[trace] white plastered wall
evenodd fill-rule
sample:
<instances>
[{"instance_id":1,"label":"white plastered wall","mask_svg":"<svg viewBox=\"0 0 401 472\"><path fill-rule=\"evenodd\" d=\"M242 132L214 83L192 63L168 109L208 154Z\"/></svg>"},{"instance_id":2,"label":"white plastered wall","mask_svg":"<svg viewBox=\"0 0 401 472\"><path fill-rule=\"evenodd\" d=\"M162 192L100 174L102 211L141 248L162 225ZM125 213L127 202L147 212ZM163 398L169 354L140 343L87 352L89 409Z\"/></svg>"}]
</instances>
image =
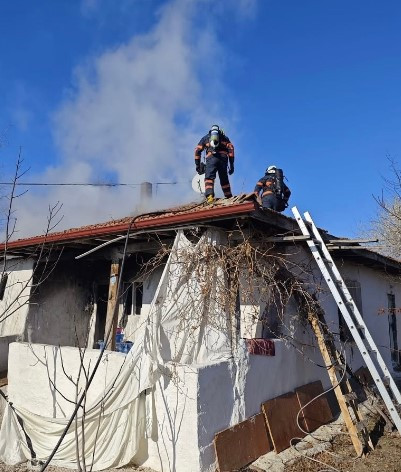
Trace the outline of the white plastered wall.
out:
<instances>
[{"instance_id":1,"label":"white plastered wall","mask_svg":"<svg viewBox=\"0 0 401 472\"><path fill-rule=\"evenodd\" d=\"M214 434L242 420L260 412L261 403L284 393L291 391L297 387L321 379L324 388L332 387L325 368L319 367L323 361L314 336L309 327L293 322L294 305L286 309L286 328L291 338L287 341L275 339L275 357L249 355L243 365L246 371L243 375L245 387L243 391L244 415L233 422L233 405L239 400L235 398L235 384L233 373L238 366L225 362L200 368L198 379L198 430L201 470L214 470L214 453L213 444ZM387 308L387 293L395 293L396 306L401 306L401 285L383 271L343 261L338 266L344 279L357 280L361 285L361 290L363 317L389 368L392 369L390 350L388 315L378 315L380 308ZM311 287L319 285L319 300L325 312L326 321L333 332L339 333L338 308L321 275L317 268L312 266L310 277ZM255 319L255 306L251 303L242 303L241 308L241 321L247 323L246 329L240 333L247 338L250 332L258 333ZM310 266L311 255L308 251L298 246L291 251L286 251L293 263L294 272L303 273L302 267ZM345 348L346 360L354 370L363 365L363 360L354 343ZM398 342L401 347L401 325L398 321ZM255 324L252 328L252 318Z\"/></svg>"},{"instance_id":2,"label":"white plastered wall","mask_svg":"<svg viewBox=\"0 0 401 472\"><path fill-rule=\"evenodd\" d=\"M9 355L8 388L9 400L19 406L41 416L62 418L71 415L75 406L76 392L75 386L68 377L70 376L74 381L78 378L78 373L80 365L79 349L67 346L62 347L40 344L18 343L11 343ZM106 352L100 364L88 393L88 403L104 391L107 384L113 380L118 373L125 359L125 355L115 352ZM91 372L99 355L99 350L87 349L84 358L84 365ZM81 373L80 381L81 390L85 382L85 378Z\"/></svg>"},{"instance_id":3,"label":"white plastered wall","mask_svg":"<svg viewBox=\"0 0 401 472\"><path fill-rule=\"evenodd\" d=\"M317 361L320 353L311 348L307 349L304 356L291 346L282 341L275 341L276 354L272 357L245 354L244 371L244 387L240 398L236 398L235 391L235 379L233 372L242 366L235 365L235 360L198 368L198 418L197 425L201 466L200 471L214 471L216 466L213 442L215 433L223 430L235 424L260 412L262 403L281 394L291 391L297 387L319 379L328 387L328 380L323 370L307 360L306 356ZM244 402L243 417L237 417L233 414L237 402Z\"/></svg>"},{"instance_id":4,"label":"white plastered wall","mask_svg":"<svg viewBox=\"0 0 401 472\"><path fill-rule=\"evenodd\" d=\"M361 287L362 315L388 367L392 370L393 366L391 361L390 346L389 323L387 312L383 315L379 315L379 310L383 308L387 310L388 303L387 294L391 293L395 295L396 306L401 308L401 285L400 281L389 275L383 270L375 269L348 261L338 260L337 266L344 280L355 280L359 282ZM297 245L298 246L286 248L286 258L292 262L292 272L305 275L301 268L308 267L311 291L318 288L319 302L324 310L327 324L334 333L339 333L339 325L338 308L320 272L315 265L310 263L312 257L308 249ZM252 332L256 338L260 330L255 315L260 307L260 313L262 313L264 305L258 307L246 302L241 304L241 337L249 337ZM363 365L363 360L354 342L344 347L347 360L354 369ZM302 342L302 336L300 339L300 329L309 335L312 344L316 341L309 328L303 329L298 323L291 328L297 329L296 339ZM401 322L396 314L397 326L398 347L401 348ZM285 326L289 325L291 317L286 316ZM288 332L284 334L294 335Z\"/></svg>"},{"instance_id":5,"label":"white plastered wall","mask_svg":"<svg viewBox=\"0 0 401 472\"><path fill-rule=\"evenodd\" d=\"M143 441L140 455L136 456L134 462L140 465L149 467L157 471L196 472L213 472L217 469L213 441L216 433L260 412L261 404L265 401L307 383L321 379L325 387L329 386L326 372L306 359L306 356L317 361L320 353L311 347L302 354L291 346L282 341L276 341L276 355L272 357L248 355L245 351L242 365L237 364L234 360L201 366L176 366L173 378L168 375L162 377L156 387L155 396L155 407L157 423L153 437ZM236 378L235 374L237 369L243 369L244 382L240 399L236 395ZM243 404L242 415L235 415L239 402ZM283 376L283 365L287 366ZM246 350L242 342L240 348Z\"/></svg>"},{"instance_id":6,"label":"white plastered wall","mask_svg":"<svg viewBox=\"0 0 401 472\"><path fill-rule=\"evenodd\" d=\"M134 459L135 464L151 468L156 471L197 472L201 471L200 464L201 453L198 446L198 426L199 411L198 404L199 400L198 393L198 369L192 366L176 365L168 363L165 372L158 381L154 389L153 405L156 421L153 426L151 437L142 440L140 452Z\"/></svg>"},{"instance_id":7,"label":"white plastered wall","mask_svg":"<svg viewBox=\"0 0 401 472\"><path fill-rule=\"evenodd\" d=\"M347 261L338 264L341 273L344 279L359 281L361 288L362 310L363 318L387 366L391 371L393 367L391 360L389 326L389 320L387 312L388 304L387 294L391 293L395 295L396 306L401 307L401 288L400 281L381 270L374 269L361 265L353 264ZM355 344L353 342L346 350L348 358L351 362L355 369L363 364L362 358ZM397 327L398 343L399 349L401 346L401 321L398 319L400 315L396 315ZM333 313L333 321L338 320L337 307L331 299L331 308L330 312ZM383 307L387 313L379 314Z\"/></svg>"},{"instance_id":8,"label":"white plastered wall","mask_svg":"<svg viewBox=\"0 0 401 472\"><path fill-rule=\"evenodd\" d=\"M20 335L24 331L25 327L26 316L29 308L29 298L31 290L33 269L33 259L28 259L14 260L8 261L6 269L8 276L7 285L4 293L3 300L0 301L0 320L2 320L0 324L0 336ZM0 266L0 271L3 269Z\"/></svg>"},{"instance_id":9,"label":"white plastered wall","mask_svg":"<svg viewBox=\"0 0 401 472\"><path fill-rule=\"evenodd\" d=\"M30 259L12 259L7 262L6 271L8 274L8 279L3 298L0 302L0 372L7 369L8 349L9 344L19 338L24 334L26 320L29 308L29 299L31 290L34 260ZM1 266L0 271L2 271L3 266Z\"/></svg>"}]
</instances>

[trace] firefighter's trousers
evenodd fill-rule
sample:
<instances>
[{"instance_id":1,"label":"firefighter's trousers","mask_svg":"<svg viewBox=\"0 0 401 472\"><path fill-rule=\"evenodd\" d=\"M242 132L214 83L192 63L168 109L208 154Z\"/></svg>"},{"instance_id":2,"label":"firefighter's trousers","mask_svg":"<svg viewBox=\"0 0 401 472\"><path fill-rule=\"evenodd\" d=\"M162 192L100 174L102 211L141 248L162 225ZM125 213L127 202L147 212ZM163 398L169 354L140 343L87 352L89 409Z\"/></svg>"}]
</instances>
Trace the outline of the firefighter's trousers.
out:
<instances>
[{"instance_id":1,"label":"firefighter's trousers","mask_svg":"<svg viewBox=\"0 0 401 472\"><path fill-rule=\"evenodd\" d=\"M279 212L283 211L285 208L285 201L274 193L271 193L266 195L262 197L262 206L264 209L267 208L272 209Z\"/></svg>"},{"instance_id":2,"label":"firefighter's trousers","mask_svg":"<svg viewBox=\"0 0 401 472\"><path fill-rule=\"evenodd\" d=\"M205 196L207 197L210 195L214 197L214 183L216 178L216 174L218 173L221 187L226 198L232 197L231 189L227 172L228 158L222 155L217 154L206 158L205 185Z\"/></svg>"}]
</instances>

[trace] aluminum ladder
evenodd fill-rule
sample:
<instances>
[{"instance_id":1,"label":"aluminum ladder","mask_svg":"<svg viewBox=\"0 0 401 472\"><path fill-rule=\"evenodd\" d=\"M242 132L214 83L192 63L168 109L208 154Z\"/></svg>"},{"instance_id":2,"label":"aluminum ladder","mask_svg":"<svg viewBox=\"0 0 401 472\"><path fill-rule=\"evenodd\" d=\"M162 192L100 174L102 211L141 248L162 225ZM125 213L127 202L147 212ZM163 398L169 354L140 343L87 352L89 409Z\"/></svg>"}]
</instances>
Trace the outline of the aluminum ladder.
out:
<instances>
[{"instance_id":1,"label":"aluminum ladder","mask_svg":"<svg viewBox=\"0 0 401 472\"><path fill-rule=\"evenodd\" d=\"M308 225L303 220L297 208L293 207L292 212L300 228L303 235L309 237L306 241L319 268L330 290L369 371L386 406L393 422L399 433L401 434L401 418L386 386L387 385L397 403L401 405L401 394L382 357L353 299L322 238L309 213L305 212L304 217ZM363 338L359 332L363 331Z\"/></svg>"}]
</instances>

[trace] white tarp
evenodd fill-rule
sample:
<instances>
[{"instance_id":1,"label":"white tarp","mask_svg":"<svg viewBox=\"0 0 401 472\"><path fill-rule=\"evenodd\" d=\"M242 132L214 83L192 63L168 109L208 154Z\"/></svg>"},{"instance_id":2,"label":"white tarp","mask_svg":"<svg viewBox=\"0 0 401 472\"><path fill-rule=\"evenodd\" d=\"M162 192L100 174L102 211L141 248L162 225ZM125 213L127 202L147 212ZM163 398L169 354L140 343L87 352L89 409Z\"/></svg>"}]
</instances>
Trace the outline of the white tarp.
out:
<instances>
[{"instance_id":1,"label":"white tarp","mask_svg":"<svg viewBox=\"0 0 401 472\"><path fill-rule=\"evenodd\" d=\"M219 264L218 247L221 242L220 233L207 231L197 244L192 244L180 230L177 235L171 254L165 267L151 307L147 323L140 328L135 345L129 353L120 373L110 386L107 396L102 393L86 407L86 416L77 420L85 425L85 460L87 468L92 465L94 471L126 465L139 450L139 440L145 436L147 428L157 419L149 417L151 408L147 408L144 392L154 386L160 373L166 371L166 362L198 364L224 360L231 356L230 325L225 311L223 291L226 286L223 266ZM27 436L38 460L45 460L50 454L68 422L68 418L52 418L39 416L14 404L7 406L0 433L0 459L11 465L31 459L31 452L27 442ZM51 464L72 468L77 468L75 427L71 426ZM77 439L82 445L82 436Z\"/></svg>"}]
</instances>

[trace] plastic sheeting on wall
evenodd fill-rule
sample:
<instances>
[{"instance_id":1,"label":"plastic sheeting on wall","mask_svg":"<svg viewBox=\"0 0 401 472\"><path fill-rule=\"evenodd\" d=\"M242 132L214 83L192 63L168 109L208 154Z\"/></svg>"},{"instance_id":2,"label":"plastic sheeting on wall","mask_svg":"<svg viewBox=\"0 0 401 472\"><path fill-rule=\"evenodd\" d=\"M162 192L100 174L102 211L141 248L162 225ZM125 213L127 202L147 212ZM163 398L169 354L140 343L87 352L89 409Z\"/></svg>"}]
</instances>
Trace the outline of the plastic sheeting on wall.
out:
<instances>
[{"instance_id":1,"label":"plastic sheeting on wall","mask_svg":"<svg viewBox=\"0 0 401 472\"><path fill-rule=\"evenodd\" d=\"M135 345L127 355L126 361L118 376L106 390L108 395L101 394L86 407L86 416L78 418L78 422L84 424L85 440L85 464L95 470L123 466L129 462L139 450L139 442L156 418L149 418L152 408L147 408L144 392L154 386L161 372L166 372L166 363L201 364L224 360L231 357L230 322L225 312L224 293L226 286L224 269L217 256L216 247L225 242L221 238L221 233L208 231L202 236L197 244L192 244L180 230L177 236L151 306L147 322L140 328ZM31 448L37 460L45 460L50 454L68 422L68 418L52 418L40 416L14 404L9 404L6 409L0 433L0 459L12 465L32 459ZM72 425L51 463L55 465L72 468L77 468L76 441L76 431ZM82 444L82 430L78 429L78 441ZM45 387L38 384L38 389Z\"/></svg>"}]
</instances>

